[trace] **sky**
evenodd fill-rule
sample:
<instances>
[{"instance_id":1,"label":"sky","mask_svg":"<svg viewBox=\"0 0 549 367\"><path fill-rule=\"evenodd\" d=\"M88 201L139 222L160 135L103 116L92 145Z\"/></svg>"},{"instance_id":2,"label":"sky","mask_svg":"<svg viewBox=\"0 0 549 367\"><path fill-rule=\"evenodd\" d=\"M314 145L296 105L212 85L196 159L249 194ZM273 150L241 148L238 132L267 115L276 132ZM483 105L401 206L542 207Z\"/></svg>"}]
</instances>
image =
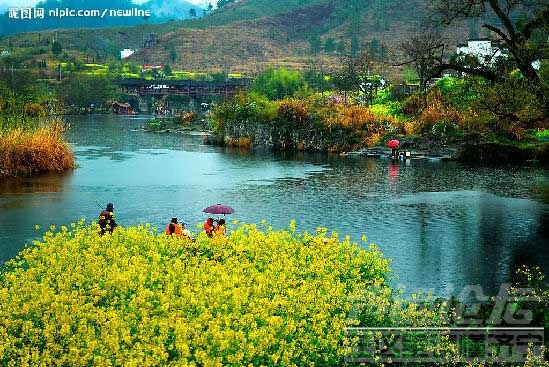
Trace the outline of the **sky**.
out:
<instances>
[{"instance_id":1,"label":"sky","mask_svg":"<svg viewBox=\"0 0 549 367\"><path fill-rule=\"evenodd\" d=\"M31 7L38 3L41 0L0 0L0 12L4 12L6 10L10 7ZM207 0L186 0L186 1L195 5L202 5L208 2ZM139 4L145 3L150 0L134 0L134 3Z\"/></svg>"}]
</instances>

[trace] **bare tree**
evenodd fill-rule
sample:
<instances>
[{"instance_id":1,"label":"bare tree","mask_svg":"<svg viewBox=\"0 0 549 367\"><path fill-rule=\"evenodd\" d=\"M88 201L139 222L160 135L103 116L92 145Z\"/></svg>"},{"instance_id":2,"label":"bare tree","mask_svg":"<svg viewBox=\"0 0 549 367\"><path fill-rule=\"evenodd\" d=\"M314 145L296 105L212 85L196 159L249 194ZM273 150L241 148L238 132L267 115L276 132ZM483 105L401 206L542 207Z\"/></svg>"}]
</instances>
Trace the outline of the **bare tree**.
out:
<instances>
[{"instance_id":1,"label":"bare tree","mask_svg":"<svg viewBox=\"0 0 549 367\"><path fill-rule=\"evenodd\" d=\"M361 101L371 105L374 96L382 85L380 77L375 72L379 68L380 61L367 50L363 50L361 53L355 56L350 55L346 55L340 58L343 65L339 72L332 75L332 80L336 88L344 92L346 98L348 92L355 94L357 98L362 94Z\"/></svg>"},{"instance_id":2,"label":"bare tree","mask_svg":"<svg viewBox=\"0 0 549 367\"><path fill-rule=\"evenodd\" d=\"M445 53L445 40L440 31L435 28L423 25L418 28L409 32L409 37L401 43L399 48L403 52L405 60L404 62L397 64L397 66L409 65L413 65L418 77L419 81L420 90L424 92L427 88L429 81L439 75L441 71L440 66L444 64Z\"/></svg>"}]
</instances>

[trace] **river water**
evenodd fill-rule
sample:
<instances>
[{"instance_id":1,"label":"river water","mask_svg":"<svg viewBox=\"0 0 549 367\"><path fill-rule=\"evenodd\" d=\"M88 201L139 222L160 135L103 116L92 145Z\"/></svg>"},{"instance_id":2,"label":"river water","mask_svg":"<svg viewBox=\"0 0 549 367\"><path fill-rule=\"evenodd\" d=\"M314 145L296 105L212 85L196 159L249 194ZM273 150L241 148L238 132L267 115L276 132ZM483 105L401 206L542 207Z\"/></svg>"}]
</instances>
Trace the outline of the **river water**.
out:
<instances>
[{"instance_id":1,"label":"river water","mask_svg":"<svg viewBox=\"0 0 549 367\"><path fill-rule=\"evenodd\" d=\"M10 259L51 225L68 225L83 218L88 222L96 220L101 206L113 201L118 222L123 226L150 223L161 231L172 216L191 224L191 229L206 218L203 208L214 203L225 203L235 208L235 213L227 217L230 231L233 219L247 223L259 223L264 219L275 228L287 228L291 219L296 219L298 230L314 232L317 227L325 227L358 242L366 234L369 243L375 243L392 262L392 267L398 278L392 282L410 292L426 291L442 296L457 295L467 286L480 285L486 294L496 294L502 284L512 280L515 269L522 264L539 265L547 272L549 268L549 170L535 167L469 166L434 160L413 160L395 165L385 158L340 157L321 154L253 152L202 145L202 136L176 133L146 133L138 130L145 117L115 116L74 116L67 119L71 127L66 137L73 147L79 168L65 174L0 180L0 263Z\"/></svg>"}]
</instances>

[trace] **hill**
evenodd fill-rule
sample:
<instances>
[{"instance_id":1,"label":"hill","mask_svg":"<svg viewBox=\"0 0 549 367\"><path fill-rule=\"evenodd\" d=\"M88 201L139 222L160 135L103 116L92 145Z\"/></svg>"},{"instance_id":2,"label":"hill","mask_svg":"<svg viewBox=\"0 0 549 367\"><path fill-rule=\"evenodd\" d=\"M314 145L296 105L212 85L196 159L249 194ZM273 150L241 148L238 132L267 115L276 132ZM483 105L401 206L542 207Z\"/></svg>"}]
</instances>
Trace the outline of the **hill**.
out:
<instances>
[{"instance_id":1,"label":"hill","mask_svg":"<svg viewBox=\"0 0 549 367\"><path fill-rule=\"evenodd\" d=\"M69 57L96 61L119 57L119 51L125 47L139 50L127 60L137 63L169 64L172 69L210 72L215 71L254 73L268 66L302 69L313 67L330 68L339 63L339 56L367 48L382 53L385 59L390 60L392 52L405 37L410 29L416 26L423 16L424 0L411 0L405 3L398 0L350 0L343 2L335 0L278 0L275 4L270 0L239 0L191 19L154 24L145 24L129 27L115 27L96 29L83 28L41 32L42 42L36 33L24 33L0 40L0 51L13 49L13 55L21 48L34 48L37 57L44 57L45 40L57 39ZM474 30L474 24L455 29L450 40L452 46L466 39ZM158 35L158 42L146 47L144 40L153 33Z\"/></svg>"},{"instance_id":2,"label":"hill","mask_svg":"<svg viewBox=\"0 0 549 367\"><path fill-rule=\"evenodd\" d=\"M203 20L203 27L181 27L162 35L161 44L151 48L142 48L131 58L139 63L169 64L174 68L201 70L218 70L251 73L264 69L265 65L295 69L309 68L313 65L326 68L340 64L339 56L353 52L354 42L361 49L369 49L383 53L387 61L398 46L423 17L423 0L412 0L405 3L398 0L350 1L303 1L288 0L278 1L276 7L263 0L248 0L220 10ZM456 44L468 38L469 31L468 27L461 27L454 32L450 43ZM319 48L314 50L313 42L316 38Z\"/></svg>"}]
</instances>

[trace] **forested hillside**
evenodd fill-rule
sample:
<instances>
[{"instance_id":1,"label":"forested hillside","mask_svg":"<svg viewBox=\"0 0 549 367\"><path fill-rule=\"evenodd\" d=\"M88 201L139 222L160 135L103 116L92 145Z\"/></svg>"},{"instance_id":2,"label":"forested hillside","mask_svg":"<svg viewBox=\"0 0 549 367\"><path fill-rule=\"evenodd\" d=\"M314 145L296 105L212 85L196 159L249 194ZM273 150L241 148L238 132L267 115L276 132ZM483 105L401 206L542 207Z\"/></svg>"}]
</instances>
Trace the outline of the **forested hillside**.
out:
<instances>
[{"instance_id":1,"label":"forested hillside","mask_svg":"<svg viewBox=\"0 0 549 367\"><path fill-rule=\"evenodd\" d=\"M83 26L75 30L31 32L0 39L0 50L24 48L32 48L34 53L40 55L47 53L50 41L54 38L61 44L68 57L83 57L88 61L103 61L109 58L117 58L121 49L127 48L138 49L137 53L130 59L139 64L148 63L169 64L173 69L254 73L266 65L301 69L312 64L333 65L335 60L342 55L356 53L365 47L385 59L390 59L395 48L420 21L424 17L423 0L412 0L404 3L398 0L351 0L343 2L334 0L243 0L231 2L220 2L221 7L205 9L201 12L180 9L181 14L187 12L192 19L155 24L149 23L131 27L114 27L99 29L88 29ZM474 23L456 28L449 42L462 42L471 34L476 34L478 29ZM158 36L158 42L145 48L145 41L153 32Z\"/></svg>"}]
</instances>

